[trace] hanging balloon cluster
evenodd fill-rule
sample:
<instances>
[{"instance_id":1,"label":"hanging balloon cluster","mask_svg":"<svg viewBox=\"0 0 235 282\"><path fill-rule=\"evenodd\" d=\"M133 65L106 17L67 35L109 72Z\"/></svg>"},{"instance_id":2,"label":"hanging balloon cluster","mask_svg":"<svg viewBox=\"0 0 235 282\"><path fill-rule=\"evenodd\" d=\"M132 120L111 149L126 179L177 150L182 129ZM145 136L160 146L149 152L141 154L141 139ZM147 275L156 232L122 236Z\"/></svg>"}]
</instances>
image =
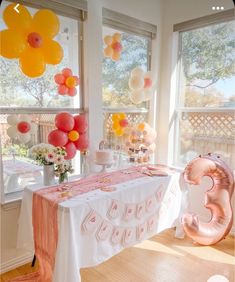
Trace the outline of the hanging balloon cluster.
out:
<instances>
[{"instance_id":1,"label":"hanging balloon cluster","mask_svg":"<svg viewBox=\"0 0 235 282\"><path fill-rule=\"evenodd\" d=\"M77 92L76 86L79 85L79 80L78 76L73 76L72 71L70 68L64 68L61 73L56 74L54 77L55 82L58 84L58 93L61 95L65 95L74 96L78 93Z\"/></svg>"},{"instance_id":2,"label":"hanging balloon cluster","mask_svg":"<svg viewBox=\"0 0 235 282\"><path fill-rule=\"evenodd\" d=\"M52 39L59 33L59 19L52 11L45 9L37 11L33 17L23 5L18 5L18 13L15 9L15 2L6 7L3 13L3 18L8 28L0 32L1 42L0 54L4 57L10 59L15 59L19 58L20 68L25 75L31 77L37 77L42 75L46 68L46 64L50 64L55 65L60 63L63 57L63 50L58 42Z\"/></svg>"},{"instance_id":3,"label":"hanging balloon cluster","mask_svg":"<svg viewBox=\"0 0 235 282\"><path fill-rule=\"evenodd\" d=\"M130 161L133 162L138 162L140 163L149 161L149 156L153 153L154 153L156 147L155 143L156 137L156 131L147 123L141 123L131 128L130 133L127 137L127 140L125 146L126 146L126 150L130 157Z\"/></svg>"},{"instance_id":4,"label":"hanging balloon cluster","mask_svg":"<svg viewBox=\"0 0 235 282\"><path fill-rule=\"evenodd\" d=\"M64 159L73 159L76 154L76 150L80 150L82 152L87 150L89 142L87 132L88 124L85 115L79 115L73 116L69 113L65 112L61 112L56 115L55 120L55 125L57 128L49 133L48 138L48 143L49 143L57 147L65 147L67 155Z\"/></svg>"},{"instance_id":5,"label":"hanging balloon cluster","mask_svg":"<svg viewBox=\"0 0 235 282\"><path fill-rule=\"evenodd\" d=\"M123 136L125 129L128 125L128 121L125 113L116 113L112 115L112 127L113 131L116 136Z\"/></svg>"},{"instance_id":6,"label":"hanging balloon cluster","mask_svg":"<svg viewBox=\"0 0 235 282\"><path fill-rule=\"evenodd\" d=\"M107 57L111 58L114 61L118 61L120 58L122 50L121 38L121 34L119 33L114 33L112 36L108 35L104 37L104 43L107 45L104 50L104 56Z\"/></svg>"},{"instance_id":7,"label":"hanging balloon cluster","mask_svg":"<svg viewBox=\"0 0 235 282\"><path fill-rule=\"evenodd\" d=\"M131 101L135 104L139 104L145 101L146 101L150 100L153 94L154 88L153 90L154 85L152 77L152 73L148 71L149 72L144 72L141 68L137 67L138 68L134 68L131 72L131 75L129 81L129 87L131 91L130 96Z\"/></svg>"},{"instance_id":8,"label":"hanging balloon cluster","mask_svg":"<svg viewBox=\"0 0 235 282\"><path fill-rule=\"evenodd\" d=\"M36 134L37 128L36 124L31 122L31 120L29 116L23 115L21 116L11 115L7 117L7 122L10 126L7 130L7 135L11 138L25 144L29 142L31 140L31 136L32 134Z\"/></svg>"}]
</instances>

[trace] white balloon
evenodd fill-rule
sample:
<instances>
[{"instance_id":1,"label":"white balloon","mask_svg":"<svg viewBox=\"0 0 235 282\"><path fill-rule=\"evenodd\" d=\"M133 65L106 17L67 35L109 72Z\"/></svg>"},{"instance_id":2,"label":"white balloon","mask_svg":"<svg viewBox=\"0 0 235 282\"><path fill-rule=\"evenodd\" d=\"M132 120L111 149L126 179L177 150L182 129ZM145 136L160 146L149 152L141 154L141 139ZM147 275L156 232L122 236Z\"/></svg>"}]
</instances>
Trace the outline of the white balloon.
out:
<instances>
[{"instance_id":1,"label":"white balloon","mask_svg":"<svg viewBox=\"0 0 235 282\"><path fill-rule=\"evenodd\" d=\"M30 133L33 134L37 134L38 128L37 124L35 123L31 123L31 128Z\"/></svg>"},{"instance_id":2,"label":"white balloon","mask_svg":"<svg viewBox=\"0 0 235 282\"><path fill-rule=\"evenodd\" d=\"M20 115L19 117L19 121L24 121L30 123L31 123L31 117L28 115Z\"/></svg>"},{"instance_id":3,"label":"white balloon","mask_svg":"<svg viewBox=\"0 0 235 282\"><path fill-rule=\"evenodd\" d=\"M7 118L7 123L10 125L16 125L19 121L19 119L17 115L9 115Z\"/></svg>"},{"instance_id":4,"label":"white balloon","mask_svg":"<svg viewBox=\"0 0 235 282\"><path fill-rule=\"evenodd\" d=\"M7 135L11 138L17 138L18 134L18 132L16 126L12 126L8 128L7 131Z\"/></svg>"},{"instance_id":5,"label":"white balloon","mask_svg":"<svg viewBox=\"0 0 235 282\"><path fill-rule=\"evenodd\" d=\"M150 89L146 89L143 91L144 95L144 101L148 101L151 100L153 91Z\"/></svg>"},{"instance_id":6,"label":"white balloon","mask_svg":"<svg viewBox=\"0 0 235 282\"><path fill-rule=\"evenodd\" d=\"M136 76L132 76L129 80L129 88L132 90L139 90L143 89L144 85L144 81L143 77Z\"/></svg>"},{"instance_id":7,"label":"white balloon","mask_svg":"<svg viewBox=\"0 0 235 282\"><path fill-rule=\"evenodd\" d=\"M139 104L143 101L144 95L142 89L141 91L137 90L138 91L132 91L130 97L131 101L135 104Z\"/></svg>"},{"instance_id":8,"label":"white balloon","mask_svg":"<svg viewBox=\"0 0 235 282\"><path fill-rule=\"evenodd\" d=\"M23 143L27 143L31 140L31 136L30 133L19 133L18 136L19 141Z\"/></svg>"},{"instance_id":9,"label":"white balloon","mask_svg":"<svg viewBox=\"0 0 235 282\"><path fill-rule=\"evenodd\" d=\"M142 68L138 67L134 68L131 72L131 76L135 76L142 77L144 76L144 72Z\"/></svg>"}]
</instances>

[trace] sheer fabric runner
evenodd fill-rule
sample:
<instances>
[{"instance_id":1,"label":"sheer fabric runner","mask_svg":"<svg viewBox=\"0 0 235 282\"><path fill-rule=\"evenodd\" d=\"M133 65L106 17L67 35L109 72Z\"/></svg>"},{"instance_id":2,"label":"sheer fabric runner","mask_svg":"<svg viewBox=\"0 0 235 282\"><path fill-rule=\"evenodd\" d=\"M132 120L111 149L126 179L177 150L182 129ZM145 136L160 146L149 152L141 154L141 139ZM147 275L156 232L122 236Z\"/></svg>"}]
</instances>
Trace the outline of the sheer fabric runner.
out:
<instances>
[{"instance_id":1,"label":"sheer fabric runner","mask_svg":"<svg viewBox=\"0 0 235 282\"><path fill-rule=\"evenodd\" d=\"M53 278L53 271L55 263L55 258L58 239L58 231L57 216L58 204L66 199L92 191L100 188L117 184L145 176L142 172L144 167L140 166L141 167L133 167L123 170L91 176L80 180L71 182L69 183L71 196L62 197L62 189L64 185L58 185L47 188L44 188L33 193L33 205L32 216L34 236L35 253L39 264L39 270L35 272L16 278L9 280L9 282L25 281L32 282L51 282Z\"/></svg>"}]
</instances>

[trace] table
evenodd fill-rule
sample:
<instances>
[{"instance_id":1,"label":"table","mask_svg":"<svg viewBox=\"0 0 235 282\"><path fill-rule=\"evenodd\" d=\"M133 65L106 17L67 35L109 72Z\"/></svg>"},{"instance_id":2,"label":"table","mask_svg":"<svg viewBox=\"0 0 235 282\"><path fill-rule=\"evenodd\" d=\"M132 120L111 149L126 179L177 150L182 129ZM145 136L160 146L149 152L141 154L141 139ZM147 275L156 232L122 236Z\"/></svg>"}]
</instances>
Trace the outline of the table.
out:
<instances>
[{"instance_id":1,"label":"table","mask_svg":"<svg viewBox=\"0 0 235 282\"><path fill-rule=\"evenodd\" d=\"M91 267L101 263L118 253L125 248L140 242L168 228L179 226L179 220L183 211L182 204L184 200L184 191L180 185L181 176L179 172L174 172L167 176L163 177L151 177L143 174L142 177L132 179L112 185L108 184L109 189L96 189L61 202L58 206L58 241L55 258L55 263L53 277L53 282L77 282L81 281L79 268L87 267ZM42 188L38 185L25 188L24 193L19 221L18 243L18 247L32 251L34 250L32 222L32 197L34 192ZM104 174L100 174L100 179L107 179L107 174L102 178ZM131 168L120 172L121 173L131 172ZM96 226L92 222L94 215L96 219ZM114 174L110 173L108 177L112 178Z\"/></svg>"},{"instance_id":2,"label":"table","mask_svg":"<svg viewBox=\"0 0 235 282\"><path fill-rule=\"evenodd\" d=\"M30 181L34 181L41 176L42 167L39 166L34 164L22 161L15 159L17 160L3 160L3 165L4 183L5 191L6 193L18 191L23 189L23 187L21 187L25 185ZM21 181L22 183L19 182Z\"/></svg>"}]
</instances>

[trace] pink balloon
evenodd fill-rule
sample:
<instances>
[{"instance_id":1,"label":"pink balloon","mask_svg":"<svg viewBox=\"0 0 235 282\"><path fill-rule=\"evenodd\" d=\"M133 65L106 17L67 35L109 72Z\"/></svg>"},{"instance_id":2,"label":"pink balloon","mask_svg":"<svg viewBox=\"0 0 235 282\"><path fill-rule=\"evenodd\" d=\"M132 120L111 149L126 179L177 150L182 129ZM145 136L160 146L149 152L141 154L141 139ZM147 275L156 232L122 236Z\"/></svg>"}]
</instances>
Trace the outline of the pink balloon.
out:
<instances>
[{"instance_id":1,"label":"pink balloon","mask_svg":"<svg viewBox=\"0 0 235 282\"><path fill-rule=\"evenodd\" d=\"M60 95L64 95L68 93L68 89L67 86L63 85L59 85L58 88L58 92Z\"/></svg>"},{"instance_id":2,"label":"pink balloon","mask_svg":"<svg viewBox=\"0 0 235 282\"><path fill-rule=\"evenodd\" d=\"M56 130L51 131L48 136L48 143L57 147L57 146L61 147L65 146L65 145L68 141L68 137L66 133L60 130L56 129Z\"/></svg>"},{"instance_id":3,"label":"pink balloon","mask_svg":"<svg viewBox=\"0 0 235 282\"><path fill-rule=\"evenodd\" d=\"M152 85L152 80L149 78L144 78L144 88L150 88Z\"/></svg>"},{"instance_id":4,"label":"pink balloon","mask_svg":"<svg viewBox=\"0 0 235 282\"><path fill-rule=\"evenodd\" d=\"M74 117L75 123L74 127L73 129L77 131L81 134L81 133L85 133L86 132L88 127L88 123L85 115L77 115Z\"/></svg>"},{"instance_id":5,"label":"pink balloon","mask_svg":"<svg viewBox=\"0 0 235 282\"><path fill-rule=\"evenodd\" d=\"M73 142L69 142L69 143L65 145L65 149L67 154L65 157L66 161L67 160L74 158L76 154L76 147Z\"/></svg>"},{"instance_id":6,"label":"pink balloon","mask_svg":"<svg viewBox=\"0 0 235 282\"><path fill-rule=\"evenodd\" d=\"M43 42L42 36L38 33L34 32L32 32L28 34L27 40L29 44L32 48L38 48L42 46Z\"/></svg>"},{"instance_id":7,"label":"pink balloon","mask_svg":"<svg viewBox=\"0 0 235 282\"><path fill-rule=\"evenodd\" d=\"M19 122L17 125L17 128L19 132L23 133L27 133L31 128L31 126L28 122L22 121L23 122Z\"/></svg>"},{"instance_id":8,"label":"pink balloon","mask_svg":"<svg viewBox=\"0 0 235 282\"><path fill-rule=\"evenodd\" d=\"M55 82L58 84L64 84L65 80L65 79L64 75L59 73L60 74L56 74L54 77Z\"/></svg>"},{"instance_id":9,"label":"pink balloon","mask_svg":"<svg viewBox=\"0 0 235 282\"><path fill-rule=\"evenodd\" d=\"M71 97L76 95L77 94L77 90L74 86L73 88L69 88L68 91L68 95L71 96Z\"/></svg>"},{"instance_id":10,"label":"pink balloon","mask_svg":"<svg viewBox=\"0 0 235 282\"><path fill-rule=\"evenodd\" d=\"M67 78L67 77L72 76L72 70L69 68L65 68L62 70L62 74Z\"/></svg>"},{"instance_id":11,"label":"pink balloon","mask_svg":"<svg viewBox=\"0 0 235 282\"><path fill-rule=\"evenodd\" d=\"M75 123L74 118L70 113L64 112L60 112L62 113L58 113L55 118L55 126L59 129L63 131L68 132L72 130L74 126Z\"/></svg>"},{"instance_id":12,"label":"pink balloon","mask_svg":"<svg viewBox=\"0 0 235 282\"><path fill-rule=\"evenodd\" d=\"M209 176L213 181L213 187L206 192L205 207L211 211L211 220L208 222L202 222L199 220L197 215L187 213L182 216L182 224L186 234L201 245L211 245L216 243L225 238L231 229L233 222L233 212L231 204L231 200L234 189L234 185L233 172L219 156L211 155L210 153L207 155L198 157L191 161L186 167L184 173L184 177L185 181L194 185L199 185L203 176Z\"/></svg>"},{"instance_id":13,"label":"pink balloon","mask_svg":"<svg viewBox=\"0 0 235 282\"><path fill-rule=\"evenodd\" d=\"M89 146L89 142L88 137L86 133L80 135L78 140L74 142L75 145L78 150L82 151L87 150L88 146Z\"/></svg>"},{"instance_id":14,"label":"pink balloon","mask_svg":"<svg viewBox=\"0 0 235 282\"><path fill-rule=\"evenodd\" d=\"M114 42L112 45L113 50L117 52L121 52L122 51L122 47L121 43L117 42Z\"/></svg>"},{"instance_id":15,"label":"pink balloon","mask_svg":"<svg viewBox=\"0 0 235 282\"><path fill-rule=\"evenodd\" d=\"M128 120L126 119L122 119L122 121L121 119L119 123L121 127L127 127L128 125Z\"/></svg>"}]
</instances>

